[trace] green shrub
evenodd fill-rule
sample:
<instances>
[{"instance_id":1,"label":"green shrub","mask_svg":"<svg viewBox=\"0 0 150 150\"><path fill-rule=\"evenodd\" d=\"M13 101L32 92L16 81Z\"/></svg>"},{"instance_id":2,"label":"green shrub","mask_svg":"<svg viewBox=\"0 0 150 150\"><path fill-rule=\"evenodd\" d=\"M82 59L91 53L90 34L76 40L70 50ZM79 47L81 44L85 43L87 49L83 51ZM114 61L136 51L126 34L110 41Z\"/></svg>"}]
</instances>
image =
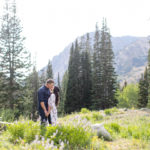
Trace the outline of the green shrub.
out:
<instances>
[{"instance_id":1,"label":"green shrub","mask_svg":"<svg viewBox=\"0 0 150 150\"><path fill-rule=\"evenodd\" d=\"M36 135L40 135L41 131L40 133L40 127L38 123L34 123L33 121L27 121L25 124L26 128L24 134L24 138L25 142L29 143L34 140Z\"/></svg>"},{"instance_id":2,"label":"green shrub","mask_svg":"<svg viewBox=\"0 0 150 150\"><path fill-rule=\"evenodd\" d=\"M121 127L119 124L115 123L108 123L110 124L106 124L104 125L106 129L110 132L110 134L114 136L117 132L117 135L119 135L123 138L127 138L132 137L135 139L148 140L150 140L150 129L147 125L143 124L135 125L130 125L127 127Z\"/></svg>"},{"instance_id":3,"label":"green shrub","mask_svg":"<svg viewBox=\"0 0 150 150\"><path fill-rule=\"evenodd\" d=\"M24 139L25 141L25 142L29 143L35 139L35 136L40 134L40 127L38 123L34 123L33 121L25 121L21 122L18 122L13 124L7 125L7 129L11 136L10 139L13 142L15 142L19 140L20 139Z\"/></svg>"},{"instance_id":4,"label":"green shrub","mask_svg":"<svg viewBox=\"0 0 150 150\"><path fill-rule=\"evenodd\" d=\"M138 126L136 125L132 125L128 126L127 132L128 130L128 135L131 136L136 139L149 140L150 140L150 129L146 124L142 124Z\"/></svg>"},{"instance_id":5,"label":"green shrub","mask_svg":"<svg viewBox=\"0 0 150 150\"><path fill-rule=\"evenodd\" d=\"M14 142L20 139L20 138L23 139L24 138L24 134L25 128L26 130L25 124L21 123L22 122L18 122L14 124L12 124L7 126L8 132L10 133L11 137L10 138L12 142Z\"/></svg>"},{"instance_id":6,"label":"green shrub","mask_svg":"<svg viewBox=\"0 0 150 150\"><path fill-rule=\"evenodd\" d=\"M105 109L104 112L106 115L111 115L111 110L109 109Z\"/></svg>"},{"instance_id":7,"label":"green shrub","mask_svg":"<svg viewBox=\"0 0 150 150\"><path fill-rule=\"evenodd\" d=\"M112 128L115 132L119 133L121 128L119 124L115 123L111 123L111 130Z\"/></svg>"},{"instance_id":8,"label":"green shrub","mask_svg":"<svg viewBox=\"0 0 150 150\"><path fill-rule=\"evenodd\" d=\"M113 123L104 124L104 126L108 132L112 135L113 138L115 138L117 134L118 135L121 131L121 126L117 123L111 122Z\"/></svg>"},{"instance_id":9,"label":"green shrub","mask_svg":"<svg viewBox=\"0 0 150 150\"><path fill-rule=\"evenodd\" d=\"M89 121L91 118L89 115L86 115L85 118Z\"/></svg>"},{"instance_id":10,"label":"green shrub","mask_svg":"<svg viewBox=\"0 0 150 150\"><path fill-rule=\"evenodd\" d=\"M85 119L89 121L92 119L90 115L86 114L85 113L84 115L80 117L83 119Z\"/></svg>"},{"instance_id":11,"label":"green shrub","mask_svg":"<svg viewBox=\"0 0 150 150\"><path fill-rule=\"evenodd\" d=\"M118 101L118 107L123 108L130 108L134 107L137 108L138 90L139 92L138 84L130 84L123 88L123 91L118 90L116 95L118 96L116 97Z\"/></svg>"},{"instance_id":12,"label":"green shrub","mask_svg":"<svg viewBox=\"0 0 150 150\"><path fill-rule=\"evenodd\" d=\"M90 146L90 150L106 150L109 148L107 146L102 139L98 138L98 136L93 136L91 141L92 141Z\"/></svg>"},{"instance_id":13,"label":"green shrub","mask_svg":"<svg viewBox=\"0 0 150 150\"><path fill-rule=\"evenodd\" d=\"M104 119L103 118L103 116L98 112L94 112L93 114L92 112L92 118L96 121Z\"/></svg>"},{"instance_id":14,"label":"green shrub","mask_svg":"<svg viewBox=\"0 0 150 150\"><path fill-rule=\"evenodd\" d=\"M51 126L47 127L47 131L46 132L45 137L51 139L49 140L53 140L56 145L60 143L59 142L60 140L64 142L68 142L69 144L69 148L71 149L77 147L75 148L80 148L88 146L90 143L91 133L89 133L83 129L84 128L78 126L76 127L68 125L69 126Z\"/></svg>"},{"instance_id":15,"label":"green shrub","mask_svg":"<svg viewBox=\"0 0 150 150\"><path fill-rule=\"evenodd\" d=\"M110 109L112 113L118 112L119 110L115 107L114 107Z\"/></svg>"},{"instance_id":16,"label":"green shrub","mask_svg":"<svg viewBox=\"0 0 150 150\"><path fill-rule=\"evenodd\" d=\"M121 127L120 134L122 138L134 137L132 138L136 139L145 140L150 140L150 128L148 124L144 124L144 122L139 122L139 124L135 125L130 125L127 127Z\"/></svg>"},{"instance_id":17,"label":"green shrub","mask_svg":"<svg viewBox=\"0 0 150 150\"><path fill-rule=\"evenodd\" d=\"M64 125L50 126L52 125L45 127L39 125L41 124L31 121L21 121L23 122L18 122L7 126L7 131L10 135L9 139L10 139L11 142L16 143L21 143L22 139L25 143L30 143L35 140L35 138L36 136L41 137L41 135L47 139L49 139L55 143L53 144L59 147L60 143L60 141L63 141L65 143L69 142L68 143L70 149L71 149L75 147L79 149L84 147L89 146L91 138L91 132L88 132L85 128L81 126L82 122L77 125ZM67 144L66 145L67 147Z\"/></svg>"},{"instance_id":18,"label":"green shrub","mask_svg":"<svg viewBox=\"0 0 150 150\"><path fill-rule=\"evenodd\" d=\"M89 113L91 111L86 108L82 108L81 111L81 113Z\"/></svg>"},{"instance_id":19,"label":"green shrub","mask_svg":"<svg viewBox=\"0 0 150 150\"><path fill-rule=\"evenodd\" d=\"M0 116L2 121L12 122L17 118L15 118L18 112L18 111L16 108L15 110L9 109L1 109L0 112Z\"/></svg>"},{"instance_id":20,"label":"green shrub","mask_svg":"<svg viewBox=\"0 0 150 150\"><path fill-rule=\"evenodd\" d=\"M116 112L118 112L118 110L115 106L114 108L105 109L104 112L106 115L110 115Z\"/></svg>"},{"instance_id":21,"label":"green shrub","mask_svg":"<svg viewBox=\"0 0 150 150\"><path fill-rule=\"evenodd\" d=\"M129 136L128 131L126 127L121 127L120 137L121 136L123 138L128 138Z\"/></svg>"}]
</instances>

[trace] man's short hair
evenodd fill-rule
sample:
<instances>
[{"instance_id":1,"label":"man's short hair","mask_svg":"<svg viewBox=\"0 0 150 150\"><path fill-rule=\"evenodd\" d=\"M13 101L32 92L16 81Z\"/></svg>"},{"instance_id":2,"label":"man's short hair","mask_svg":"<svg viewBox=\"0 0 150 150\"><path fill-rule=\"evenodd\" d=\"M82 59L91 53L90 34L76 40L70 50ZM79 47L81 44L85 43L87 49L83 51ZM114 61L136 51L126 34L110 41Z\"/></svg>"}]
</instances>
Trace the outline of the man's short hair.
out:
<instances>
[{"instance_id":1,"label":"man's short hair","mask_svg":"<svg viewBox=\"0 0 150 150\"><path fill-rule=\"evenodd\" d=\"M48 79L46 82L46 84L49 84L54 83L54 80L52 79Z\"/></svg>"}]
</instances>

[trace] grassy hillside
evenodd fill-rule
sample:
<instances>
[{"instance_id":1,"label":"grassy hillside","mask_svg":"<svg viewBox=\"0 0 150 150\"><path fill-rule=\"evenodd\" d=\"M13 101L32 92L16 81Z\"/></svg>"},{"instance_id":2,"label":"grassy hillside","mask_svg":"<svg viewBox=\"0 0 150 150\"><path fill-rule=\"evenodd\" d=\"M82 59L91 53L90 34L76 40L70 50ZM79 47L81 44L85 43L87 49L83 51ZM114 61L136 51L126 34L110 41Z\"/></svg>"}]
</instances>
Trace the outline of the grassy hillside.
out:
<instances>
[{"instance_id":1,"label":"grassy hillside","mask_svg":"<svg viewBox=\"0 0 150 150\"><path fill-rule=\"evenodd\" d=\"M27 120L22 120L15 122L11 125L8 125L5 131L1 128L0 141L0 149L29 149L33 150L38 149L44 150L45 149L56 149L54 150L62 149L81 150L83 149L94 150L150 150L150 112L139 110L129 109L131 110L114 108L112 109L107 109L103 111L90 111L86 109L82 109L82 111L78 113L74 113L70 115L67 115L64 117L59 118L58 123L59 125L54 127L50 126L43 128L40 127L39 122L35 122ZM90 125L97 123L103 123L105 128L111 134L113 141L105 141L102 137L98 137L95 132L91 131Z\"/></svg>"}]
</instances>

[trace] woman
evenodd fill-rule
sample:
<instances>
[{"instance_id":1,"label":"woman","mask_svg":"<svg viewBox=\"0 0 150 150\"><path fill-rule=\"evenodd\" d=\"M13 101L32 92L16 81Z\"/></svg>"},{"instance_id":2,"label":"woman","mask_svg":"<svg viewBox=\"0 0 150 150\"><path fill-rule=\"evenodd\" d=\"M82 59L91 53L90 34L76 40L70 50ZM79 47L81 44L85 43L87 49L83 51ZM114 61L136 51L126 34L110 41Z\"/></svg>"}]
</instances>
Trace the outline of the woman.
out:
<instances>
[{"instance_id":1,"label":"woman","mask_svg":"<svg viewBox=\"0 0 150 150\"><path fill-rule=\"evenodd\" d=\"M48 103L49 107L48 105L48 110L50 114L51 120L52 125L56 125L57 121L57 107L59 103L59 89L56 85L52 91L49 91L52 93L49 99L48 98Z\"/></svg>"}]
</instances>

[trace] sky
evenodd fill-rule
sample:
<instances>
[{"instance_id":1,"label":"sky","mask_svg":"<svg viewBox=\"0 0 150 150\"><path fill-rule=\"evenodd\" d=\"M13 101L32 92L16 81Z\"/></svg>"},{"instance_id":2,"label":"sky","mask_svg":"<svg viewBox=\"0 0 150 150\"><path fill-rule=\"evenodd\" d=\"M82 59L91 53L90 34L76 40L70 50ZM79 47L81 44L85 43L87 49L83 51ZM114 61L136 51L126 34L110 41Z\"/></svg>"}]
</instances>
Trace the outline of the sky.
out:
<instances>
[{"instance_id":1,"label":"sky","mask_svg":"<svg viewBox=\"0 0 150 150\"><path fill-rule=\"evenodd\" d=\"M51 59L55 56L62 52L65 47L72 42L78 37L88 32L93 32L95 29L95 25L97 21L100 29L101 27L102 18L105 17L107 20L107 24L110 29L111 36L123 36L127 35L136 36L146 36L150 35L150 0L16 0L17 6L17 14L21 21L23 28L23 34L26 38L25 47L32 53L32 57L36 60L38 70L47 65L49 59ZM0 0L0 16L2 13L2 9L4 0Z\"/></svg>"}]
</instances>

